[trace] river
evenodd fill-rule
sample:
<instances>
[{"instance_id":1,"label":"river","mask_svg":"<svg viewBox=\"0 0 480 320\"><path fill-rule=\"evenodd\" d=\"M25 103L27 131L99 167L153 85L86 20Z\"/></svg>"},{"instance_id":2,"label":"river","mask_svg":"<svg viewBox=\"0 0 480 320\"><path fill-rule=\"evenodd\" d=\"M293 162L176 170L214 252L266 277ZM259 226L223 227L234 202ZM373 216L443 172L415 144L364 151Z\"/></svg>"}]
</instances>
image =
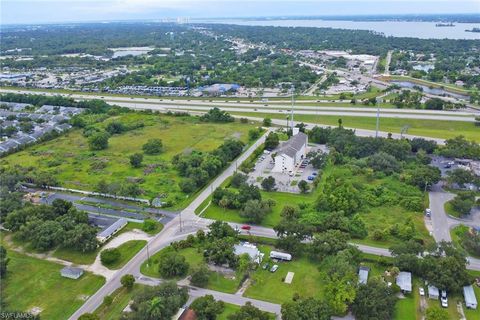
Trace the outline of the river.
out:
<instances>
[{"instance_id":1,"label":"river","mask_svg":"<svg viewBox=\"0 0 480 320\"><path fill-rule=\"evenodd\" d=\"M456 23L451 27L436 27L436 22L397 21L347 21L325 20L302 20L298 19L288 20L284 19L278 20L270 20L226 19L222 20L211 19L207 20L194 21L204 23L218 23L242 25L261 26L309 27L322 27L342 29L363 30L370 30L382 33L387 36L402 37L409 37L427 39L442 39L446 38L451 39L471 39L480 40L480 33L467 32L464 30L470 30L475 27L480 29L480 24L470 23Z\"/></svg>"}]
</instances>

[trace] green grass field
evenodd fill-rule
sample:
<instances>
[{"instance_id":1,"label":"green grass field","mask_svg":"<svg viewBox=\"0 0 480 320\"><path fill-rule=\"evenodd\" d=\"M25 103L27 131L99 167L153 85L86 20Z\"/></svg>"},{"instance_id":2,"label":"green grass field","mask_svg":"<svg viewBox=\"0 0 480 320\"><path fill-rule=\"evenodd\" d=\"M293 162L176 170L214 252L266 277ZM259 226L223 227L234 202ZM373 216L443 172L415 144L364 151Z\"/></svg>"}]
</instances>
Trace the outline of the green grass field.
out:
<instances>
[{"instance_id":1,"label":"green grass field","mask_svg":"<svg viewBox=\"0 0 480 320\"><path fill-rule=\"evenodd\" d=\"M102 320L119 320L123 311L130 301L135 294L141 291L144 286L139 284L135 284L132 290L128 290L122 287L117 289L110 295L113 300L111 304L107 305L103 303L96 309L94 313Z\"/></svg>"},{"instance_id":2,"label":"green grass field","mask_svg":"<svg viewBox=\"0 0 480 320\"><path fill-rule=\"evenodd\" d=\"M312 194L295 194L276 192L267 192L261 191L263 200L270 199L275 201L276 205L272 208L272 212L266 216L261 225L268 227L273 227L279 223L281 218L280 214L285 205L297 205L303 203L310 203L314 198ZM238 214L238 210L224 209L212 203L203 213L202 216L206 218L231 222L242 223L246 223L245 219ZM206 200L210 201L210 198Z\"/></svg>"},{"instance_id":3,"label":"green grass field","mask_svg":"<svg viewBox=\"0 0 480 320\"><path fill-rule=\"evenodd\" d=\"M78 308L83 304L86 298L96 292L105 282L104 278L87 272L79 280L74 280L61 277L60 271L64 266L48 261L34 258L8 250L9 263L7 277L2 283L2 300L7 306L9 310L29 311L36 307L42 310L40 316L44 319L57 319L61 320L66 319Z\"/></svg>"},{"instance_id":4,"label":"green grass field","mask_svg":"<svg viewBox=\"0 0 480 320\"><path fill-rule=\"evenodd\" d=\"M480 256L476 255L475 253L467 250L462 246L461 242L461 238L469 229L469 227L464 225L459 225L450 230L452 241L456 247L464 251L466 254L471 256L475 258L479 258L480 260Z\"/></svg>"},{"instance_id":5,"label":"green grass field","mask_svg":"<svg viewBox=\"0 0 480 320\"><path fill-rule=\"evenodd\" d=\"M220 274L215 272L211 272L207 288L213 290L229 293L235 293L237 290L240 283L241 277L242 276L236 275L235 279L227 278ZM160 278L161 277L158 271L158 259L167 252L173 250L170 246L152 255L150 261L146 261L142 263L140 270L142 274L152 277ZM200 248L192 247L194 248L187 248L179 250L178 253L186 258L186 260L189 264L189 269L188 274L190 274L195 267L203 263L203 256Z\"/></svg>"},{"instance_id":6,"label":"green grass field","mask_svg":"<svg viewBox=\"0 0 480 320\"><path fill-rule=\"evenodd\" d=\"M281 304L282 303L290 301L296 293L304 297L312 296L317 298L322 297L322 281L318 263L311 261L307 258L298 258L288 262L278 262L279 268L275 273L259 268L251 275L251 284L244 294L247 297ZM292 284L287 284L282 281L289 271L295 273ZM262 253L264 253L267 258L272 248L268 246L260 246L259 248Z\"/></svg>"},{"instance_id":7,"label":"green grass field","mask_svg":"<svg viewBox=\"0 0 480 320\"><path fill-rule=\"evenodd\" d=\"M80 265L90 265L95 261L96 257L100 251L101 247L94 251L85 253L73 250L66 248L60 248L56 249L53 253L53 257L63 260L69 261L75 264Z\"/></svg>"},{"instance_id":8,"label":"green grass field","mask_svg":"<svg viewBox=\"0 0 480 320\"><path fill-rule=\"evenodd\" d=\"M140 180L139 185L144 192L141 197L149 199L161 195L175 203L174 208L180 208L186 205L191 198L180 190L178 183L180 178L171 163L171 158L176 154L194 149L205 151L212 151L228 138L239 138L246 143L248 139L248 130L254 128L253 124L242 124L238 122L225 124L204 123L193 117L179 117L152 115L137 113L128 113L113 118L126 123L144 122L145 127L137 129L118 135L112 136L109 140L109 146L106 150L98 151L89 151L87 140L82 134L82 130L74 130L58 138L29 148L25 150L8 156L0 161L0 166L17 165L36 167L38 171L53 173L61 186L74 189L93 190L100 181L104 181L108 183ZM129 155L138 152L142 152L142 145L150 138L160 138L164 145L164 152L159 155L144 155L143 167L134 169L129 162ZM107 165L103 168L99 169L96 164ZM96 125L100 127L112 119Z\"/></svg>"},{"instance_id":9,"label":"green grass field","mask_svg":"<svg viewBox=\"0 0 480 320\"><path fill-rule=\"evenodd\" d=\"M105 266L110 269L114 270L122 268L130 259L134 256L146 245L147 241L143 240L131 240L124 243L117 247L120 253L120 259L111 264Z\"/></svg>"},{"instance_id":10,"label":"green grass field","mask_svg":"<svg viewBox=\"0 0 480 320\"><path fill-rule=\"evenodd\" d=\"M407 125L409 126L407 134L429 137L447 139L453 138L462 135L469 139L480 143L480 127L476 127L473 122L434 120L395 118L381 118L379 125L380 131L395 133L400 133L402 128ZM298 114L295 117L295 121L302 121L308 123L316 123L325 125L338 126L338 119L341 118L345 127L363 129L375 130L376 126L376 118L372 117L336 116L302 115ZM234 112L231 114L263 118L268 117L274 119L285 119L285 115L280 115L264 113Z\"/></svg>"},{"instance_id":11,"label":"green grass field","mask_svg":"<svg viewBox=\"0 0 480 320\"><path fill-rule=\"evenodd\" d=\"M228 303L224 303L224 311L220 314L217 316L216 320L228 320L228 316L229 316L240 310L241 306L236 305ZM270 315L270 319L273 320L275 319L275 315L273 314L268 314Z\"/></svg>"}]
</instances>

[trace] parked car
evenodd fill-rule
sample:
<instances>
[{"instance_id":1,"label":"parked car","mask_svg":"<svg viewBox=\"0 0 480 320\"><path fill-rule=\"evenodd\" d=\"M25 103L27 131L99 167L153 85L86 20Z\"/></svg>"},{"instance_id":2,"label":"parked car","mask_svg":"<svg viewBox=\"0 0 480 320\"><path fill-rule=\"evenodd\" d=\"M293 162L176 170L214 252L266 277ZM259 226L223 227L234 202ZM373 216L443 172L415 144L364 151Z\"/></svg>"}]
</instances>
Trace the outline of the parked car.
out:
<instances>
[{"instance_id":1,"label":"parked car","mask_svg":"<svg viewBox=\"0 0 480 320\"><path fill-rule=\"evenodd\" d=\"M270 272L274 273L275 272L277 271L278 267L279 266L275 264L275 266L274 264L270 270Z\"/></svg>"},{"instance_id":2,"label":"parked car","mask_svg":"<svg viewBox=\"0 0 480 320\"><path fill-rule=\"evenodd\" d=\"M312 181L316 178L313 176L309 176L308 175L307 180Z\"/></svg>"},{"instance_id":3,"label":"parked car","mask_svg":"<svg viewBox=\"0 0 480 320\"><path fill-rule=\"evenodd\" d=\"M420 286L419 291L420 296L425 296L425 291L423 287L421 287Z\"/></svg>"},{"instance_id":4,"label":"parked car","mask_svg":"<svg viewBox=\"0 0 480 320\"><path fill-rule=\"evenodd\" d=\"M266 263L262 266L263 270L267 270L269 267L269 263Z\"/></svg>"},{"instance_id":5,"label":"parked car","mask_svg":"<svg viewBox=\"0 0 480 320\"><path fill-rule=\"evenodd\" d=\"M251 230L251 226L247 225L242 225L241 228L243 230L248 230L246 231Z\"/></svg>"},{"instance_id":6,"label":"parked car","mask_svg":"<svg viewBox=\"0 0 480 320\"><path fill-rule=\"evenodd\" d=\"M449 307L448 306L448 301L447 294L445 290L442 290L441 293L441 306L445 308Z\"/></svg>"},{"instance_id":7,"label":"parked car","mask_svg":"<svg viewBox=\"0 0 480 320\"><path fill-rule=\"evenodd\" d=\"M429 208L428 207L425 211L425 215L428 217L432 216L431 215L431 209Z\"/></svg>"},{"instance_id":8,"label":"parked car","mask_svg":"<svg viewBox=\"0 0 480 320\"><path fill-rule=\"evenodd\" d=\"M313 172L312 174L313 176L317 176L318 173L317 172Z\"/></svg>"}]
</instances>

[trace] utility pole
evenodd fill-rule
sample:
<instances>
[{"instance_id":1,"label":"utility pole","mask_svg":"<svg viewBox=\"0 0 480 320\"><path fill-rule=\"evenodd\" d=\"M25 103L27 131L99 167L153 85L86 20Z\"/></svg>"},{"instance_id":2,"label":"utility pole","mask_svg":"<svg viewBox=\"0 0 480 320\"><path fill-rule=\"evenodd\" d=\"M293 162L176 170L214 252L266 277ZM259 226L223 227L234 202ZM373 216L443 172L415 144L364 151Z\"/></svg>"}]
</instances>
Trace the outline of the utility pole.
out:
<instances>
[{"instance_id":1,"label":"utility pole","mask_svg":"<svg viewBox=\"0 0 480 320\"><path fill-rule=\"evenodd\" d=\"M294 126L293 117L294 99L294 95L295 89L294 85L292 85L291 90L292 90L291 94L291 116L290 114L291 127L292 137L293 135L293 130Z\"/></svg>"},{"instance_id":2,"label":"utility pole","mask_svg":"<svg viewBox=\"0 0 480 320\"><path fill-rule=\"evenodd\" d=\"M376 130L375 137L378 138L379 128L379 104L381 103L381 99L376 99L377 108L376 123Z\"/></svg>"}]
</instances>

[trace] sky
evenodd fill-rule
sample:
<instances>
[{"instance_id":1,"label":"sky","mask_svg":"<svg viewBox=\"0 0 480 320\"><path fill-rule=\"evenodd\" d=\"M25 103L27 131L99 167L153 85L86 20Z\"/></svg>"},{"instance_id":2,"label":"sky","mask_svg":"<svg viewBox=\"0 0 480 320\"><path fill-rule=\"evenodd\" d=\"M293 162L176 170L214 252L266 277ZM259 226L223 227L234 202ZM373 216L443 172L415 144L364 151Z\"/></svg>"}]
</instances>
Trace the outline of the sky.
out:
<instances>
[{"instance_id":1,"label":"sky","mask_svg":"<svg viewBox=\"0 0 480 320\"><path fill-rule=\"evenodd\" d=\"M335 0L239 0L0 0L0 24L18 24L64 22L78 22L124 20L144 20L183 17L194 18L280 16L331 15L401 14L480 13L480 0Z\"/></svg>"}]
</instances>

